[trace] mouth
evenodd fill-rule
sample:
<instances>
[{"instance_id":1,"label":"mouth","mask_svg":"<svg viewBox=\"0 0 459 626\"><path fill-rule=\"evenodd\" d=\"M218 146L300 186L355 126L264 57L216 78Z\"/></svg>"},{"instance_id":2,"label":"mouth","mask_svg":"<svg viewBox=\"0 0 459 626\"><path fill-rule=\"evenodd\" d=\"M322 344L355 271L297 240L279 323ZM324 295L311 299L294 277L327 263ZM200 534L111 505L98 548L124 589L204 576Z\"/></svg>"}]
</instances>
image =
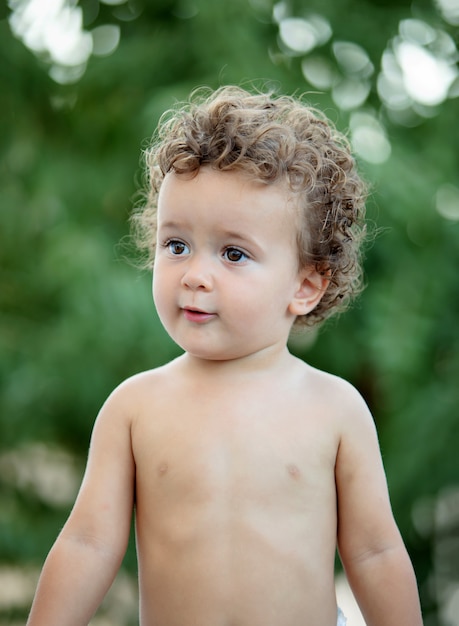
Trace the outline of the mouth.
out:
<instances>
[{"instance_id":1,"label":"mouth","mask_svg":"<svg viewBox=\"0 0 459 626\"><path fill-rule=\"evenodd\" d=\"M217 314L209 312L193 307L182 307L183 316L190 322L199 323L203 323L207 322L215 317Z\"/></svg>"}]
</instances>

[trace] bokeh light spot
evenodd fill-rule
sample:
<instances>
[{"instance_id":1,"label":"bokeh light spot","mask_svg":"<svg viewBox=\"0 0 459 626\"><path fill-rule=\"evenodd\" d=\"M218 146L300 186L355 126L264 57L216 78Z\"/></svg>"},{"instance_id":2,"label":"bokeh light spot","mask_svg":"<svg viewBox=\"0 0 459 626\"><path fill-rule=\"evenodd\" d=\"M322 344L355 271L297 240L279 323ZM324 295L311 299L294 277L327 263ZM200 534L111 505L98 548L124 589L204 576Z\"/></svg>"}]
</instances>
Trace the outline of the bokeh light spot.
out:
<instances>
[{"instance_id":1,"label":"bokeh light spot","mask_svg":"<svg viewBox=\"0 0 459 626\"><path fill-rule=\"evenodd\" d=\"M453 25L459 25L459 0L436 0L436 4L445 21Z\"/></svg>"},{"instance_id":2,"label":"bokeh light spot","mask_svg":"<svg viewBox=\"0 0 459 626\"><path fill-rule=\"evenodd\" d=\"M106 56L114 52L120 41L120 27L112 24L98 26L91 33L83 28L83 11L75 0L10 0L9 5L11 11L9 22L12 33L19 39L33 52L49 64L49 74L54 81L63 84L70 84L78 81L84 75L90 55ZM105 0L105 4L124 5L126 0ZM98 13L93 8L91 20Z\"/></svg>"},{"instance_id":3,"label":"bokeh light spot","mask_svg":"<svg viewBox=\"0 0 459 626\"><path fill-rule=\"evenodd\" d=\"M373 164L379 164L385 162L389 157L391 153L391 145L387 138L385 130L378 120L370 113L360 112L356 112L351 115L350 123L351 135L351 141L354 149L357 154L366 161Z\"/></svg>"},{"instance_id":4,"label":"bokeh light spot","mask_svg":"<svg viewBox=\"0 0 459 626\"><path fill-rule=\"evenodd\" d=\"M345 72L351 74L358 74L367 77L373 73L373 66L366 51L360 46L352 42L338 41L333 44L333 52L338 62Z\"/></svg>"},{"instance_id":5,"label":"bokeh light spot","mask_svg":"<svg viewBox=\"0 0 459 626\"><path fill-rule=\"evenodd\" d=\"M119 25L107 24L94 28L91 33L93 40L93 54L97 56L107 56L113 53L119 45L120 39L120 29Z\"/></svg>"},{"instance_id":6,"label":"bokeh light spot","mask_svg":"<svg viewBox=\"0 0 459 626\"><path fill-rule=\"evenodd\" d=\"M360 107L366 100L370 91L370 82L359 80L358 78L348 77L339 81L332 89L332 97L337 106L343 110L351 110Z\"/></svg>"},{"instance_id":7,"label":"bokeh light spot","mask_svg":"<svg viewBox=\"0 0 459 626\"><path fill-rule=\"evenodd\" d=\"M435 201L435 205L438 212L441 216L449 220L458 221L459 219L459 188L450 184L445 184L437 190Z\"/></svg>"},{"instance_id":8,"label":"bokeh light spot","mask_svg":"<svg viewBox=\"0 0 459 626\"><path fill-rule=\"evenodd\" d=\"M309 22L300 18L286 18L281 21L279 31L281 40L289 50L296 54L303 54L313 49L317 43L317 35L315 30Z\"/></svg>"},{"instance_id":9,"label":"bokeh light spot","mask_svg":"<svg viewBox=\"0 0 459 626\"><path fill-rule=\"evenodd\" d=\"M314 87L320 89L330 89L335 81L336 72L329 60L327 58L320 56L309 56L304 58L301 65L303 74L306 80Z\"/></svg>"},{"instance_id":10,"label":"bokeh light spot","mask_svg":"<svg viewBox=\"0 0 459 626\"><path fill-rule=\"evenodd\" d=\"M396 55L403 73L405 87L408 94L417 102L430 106L434 106L441 103L447 98L449 88L457 74L457 70L450 65L446 60L437 58L427 50L420 46L403 40L396 47Z\"/></svg>"},{"instance_id":11,"label":"bokeh light spot","mask_svg":"<svg viewBox=\"0 0 459 626\"><path fill-rule=\"evenodd\" d=\"M446 100L459 94L457 59L458 53L455 42L447 32L433 27L419 19L405 19L399 23L399 34L389 44L382 56L381 71L377 79L377 87L378 93L392 120L402 124L413 125L416 121L436 114L435 107Z\"/></svg>"}]
</instances>

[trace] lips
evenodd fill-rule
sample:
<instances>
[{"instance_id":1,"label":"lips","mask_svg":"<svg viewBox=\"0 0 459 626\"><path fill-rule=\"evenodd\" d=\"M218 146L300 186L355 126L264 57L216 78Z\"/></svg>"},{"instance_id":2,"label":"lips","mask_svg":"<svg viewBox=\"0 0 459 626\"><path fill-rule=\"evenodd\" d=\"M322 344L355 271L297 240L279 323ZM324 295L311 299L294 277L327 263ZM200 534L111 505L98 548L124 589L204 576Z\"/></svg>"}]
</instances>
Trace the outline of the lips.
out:
<instances>
[{"instance_id":1,"label":"lips","mask_svg":"<svg viewBox=\"0 0 459 626\"><path fill-rule=\"evenodd\" d=\"M182 309L185 319L191 322L196 323L204 323L209 321L215 317L216 313L210 313L200 309L192 307L183 307Z\"/></svg>"}]
</instances>

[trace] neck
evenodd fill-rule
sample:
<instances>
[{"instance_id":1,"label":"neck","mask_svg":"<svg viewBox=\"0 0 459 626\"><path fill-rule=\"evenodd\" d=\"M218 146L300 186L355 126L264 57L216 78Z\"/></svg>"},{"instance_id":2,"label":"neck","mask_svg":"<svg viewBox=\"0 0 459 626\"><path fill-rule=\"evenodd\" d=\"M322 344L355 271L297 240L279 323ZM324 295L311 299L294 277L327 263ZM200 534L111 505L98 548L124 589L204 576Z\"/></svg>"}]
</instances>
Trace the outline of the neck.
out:
<instances>
[{"instance_id":1,"label":"neck","mask_svg":"<svg viewBox=\"0 0 459 626\"><path fill-rule=\"evenodd\" d=\"M250 374L266 374L284 371L288 364L292 364L296 359L290 353L285 345L281 347L277 346L271 346L252 354L246 355L236 358L224 360L211 360L199 358L188 353L184 353L177 361L184 367L189 368L195 375L235 377Z\"/></svg>"}]
</instances>

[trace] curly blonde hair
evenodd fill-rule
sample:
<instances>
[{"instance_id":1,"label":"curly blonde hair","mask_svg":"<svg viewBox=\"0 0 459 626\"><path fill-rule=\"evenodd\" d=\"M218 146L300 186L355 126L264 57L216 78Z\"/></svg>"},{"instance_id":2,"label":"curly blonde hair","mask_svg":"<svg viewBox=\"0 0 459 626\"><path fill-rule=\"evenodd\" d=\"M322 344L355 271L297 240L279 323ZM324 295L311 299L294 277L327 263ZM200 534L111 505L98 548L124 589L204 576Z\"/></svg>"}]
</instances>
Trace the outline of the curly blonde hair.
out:
<instances>
[{"instance_id":1,"label":"curly blonde hair","mask_svg":"<svg viewBox=\"0 0 459 626\"><path fill-rule=\"evenodd\" d=\"M255 180L270 184L286 182L299 201L302 218L297 238L299 267L313 266L322 274L330 277L330 282L316 309L296 319L295 326L313 326L323 321L335 312L342 311L362 288L361 245L365 232L364 218L365 214L366 185L358 174L346 137L335 129L322 113L308 106L299 98L269 93L251 93L241 88L229 86L214 91L203 89L195 91L188 102L164 114L160 121L154 142L145 152L148 181L146 203L131 216L137 243L148 255L147 266L153 268L156 238L157 198L162 181L168 172L197 173L203 164L218 170L242 171Z\"/></svg>"}]
</instances>

